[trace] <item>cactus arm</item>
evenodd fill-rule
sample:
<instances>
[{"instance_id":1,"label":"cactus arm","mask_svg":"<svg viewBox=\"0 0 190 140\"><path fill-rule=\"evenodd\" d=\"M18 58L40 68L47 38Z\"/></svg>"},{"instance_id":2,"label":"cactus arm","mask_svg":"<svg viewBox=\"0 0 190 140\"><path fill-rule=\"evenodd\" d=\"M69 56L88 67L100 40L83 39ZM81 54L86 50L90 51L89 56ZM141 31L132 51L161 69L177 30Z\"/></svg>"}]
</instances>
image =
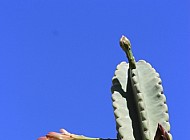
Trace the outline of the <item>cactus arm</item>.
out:
<instances>
[{"instance_id":1,"label":"cactus arm","mask_svg":"<svg viewBox=\"0 0 190 140\"><path fill-rule=\"evenodd\" d=\"M166 102L166 98L163 92L163 88L161 84L161 80L158 73L155 70L150 64L144 61L140 61L136 62L132 53L130 41L123 35L120 40L120 46L125 52L130 63L123 62L118 65L114 76L112 80L113 85L112 88L112 96L114 112L118 134L118 138L124 140L135 140L133 139L142 140L153 140L156 133L157 127L159 123L167 133L170 140L172 140L172 137L170 133L170 126L169 121L168 108Z\"/></svg>"},{"instance_id":2,"label":"cactus arm","mask_svg":"<svg viewBox=\"0 0 190 140\"><path fill-rule=\"evenodd\" d=\"M149 140L153 140L155 135L158 124L161 124L168 134L171 140L173 139L170 133L170 128L168 112L168 108L166 102L166 98L163 92L163 88L161 84L161 80L158 73L152 68L150 64L146 62L141 60L136 63L136 69L130 69L129 64L125 62L121 62L117 67L116 72L115 70L115 75L112 80L113 84L112 89L112 96L114 112L119 139L134 140L134 139Z\"/></svg>"}]
</instances>

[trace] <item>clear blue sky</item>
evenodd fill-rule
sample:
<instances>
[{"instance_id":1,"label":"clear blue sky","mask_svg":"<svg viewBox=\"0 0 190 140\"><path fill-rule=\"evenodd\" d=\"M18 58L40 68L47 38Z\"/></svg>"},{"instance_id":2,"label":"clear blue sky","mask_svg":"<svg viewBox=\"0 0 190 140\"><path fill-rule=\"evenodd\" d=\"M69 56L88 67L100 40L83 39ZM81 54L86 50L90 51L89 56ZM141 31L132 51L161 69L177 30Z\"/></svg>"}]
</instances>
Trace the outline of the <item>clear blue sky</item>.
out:
<instances>
[{"instance_id":1,"label":"clear blue sky","mask_svg":"<svg viewBox=\"0 0 190 140\"><path fill-rule=\"evenodd\" d=\"M190 58L190 21L189 10L190 2L187 0L175 0L171 1L163 0L132 1L126 0L29 0L0 0L0 109L1 113L0 118L0 125L1 139L6 140L34 140L50 131L57 131L61 128L64 128L71 132L93 137L116 138L115 124L111 99L111 80L117 64L127 59L119 46L119 40L122 34L126 35L131 41L136 60L144 59L150 63L160 73L163 83L164 90L169 108L171 128L171 132L175 140L188 139L190 130L190 107L189 102L190 94L189 90L190 86L189 62Z\"/></svg>"}]
</instances>

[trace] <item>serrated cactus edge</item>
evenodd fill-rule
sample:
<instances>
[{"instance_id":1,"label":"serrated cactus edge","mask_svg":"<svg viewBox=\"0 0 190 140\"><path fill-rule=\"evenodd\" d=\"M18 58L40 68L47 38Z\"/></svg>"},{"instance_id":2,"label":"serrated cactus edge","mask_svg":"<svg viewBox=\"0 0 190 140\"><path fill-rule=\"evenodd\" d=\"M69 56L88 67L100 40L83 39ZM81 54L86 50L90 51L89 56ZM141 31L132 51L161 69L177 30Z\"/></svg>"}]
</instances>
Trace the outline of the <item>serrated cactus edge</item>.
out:
<instances>
[{"instance_id":1,"label":"serrated cactus edge","mask_svg":"<svg viewBox=\"0 0 190 140\"><path fill-rule=\"evenodd\" d=\"M166 104L166 98L163 92L163 88L161 84L161 80L158 73L153 69L151 65L143 60L139 60L141 61L136 62L136 69L129 69L129 64L125 62L121 62L117 67L115 74L112 80L113 85L112 88L112 96L114 112L115 117L116 121L116 125L118 132L118 138L125 140L154 140L154 136L155 136L158 124L161 124L166 131L168 132L171 140L172 138L170 132L170 126L169 121L168 108Z\"/></svg>"}]
</instances>

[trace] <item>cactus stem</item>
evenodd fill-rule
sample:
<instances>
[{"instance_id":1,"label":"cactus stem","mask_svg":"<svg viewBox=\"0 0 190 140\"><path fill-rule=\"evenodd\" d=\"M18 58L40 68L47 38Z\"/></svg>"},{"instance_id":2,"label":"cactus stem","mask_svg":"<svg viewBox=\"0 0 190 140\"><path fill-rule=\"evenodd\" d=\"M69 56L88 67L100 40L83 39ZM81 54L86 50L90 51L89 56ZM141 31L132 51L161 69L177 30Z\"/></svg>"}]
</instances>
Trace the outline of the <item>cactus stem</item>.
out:
<instances>
[{"instance_id":1,"label":"cactus stem","mask_svg":"<svg viewBox=\"0 0 190 140\"><path fill-rule=\"evenodd\" d=\"M129 62L129 68L131 69L135 69L136 67L135 60L131 49L131 45L129 39L126 38L128 37L122 36L120 40L120 45L121 47L124 51L125 52Z\"/></svg>"}]
</instances>

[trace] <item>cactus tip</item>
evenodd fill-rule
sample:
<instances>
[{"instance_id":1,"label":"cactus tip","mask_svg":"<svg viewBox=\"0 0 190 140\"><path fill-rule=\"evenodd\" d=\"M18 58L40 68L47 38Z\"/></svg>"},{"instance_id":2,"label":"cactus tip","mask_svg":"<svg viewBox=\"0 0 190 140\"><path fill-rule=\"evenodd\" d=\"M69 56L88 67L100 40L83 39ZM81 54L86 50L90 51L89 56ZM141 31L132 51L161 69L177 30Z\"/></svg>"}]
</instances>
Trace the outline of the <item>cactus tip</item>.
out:
<instances>
[{"instance_id":1,"label":"cactus tip","mask_svg":"<svg viewBox=\"0 0 190 140\"><path fill-rule=\"evenodd\" d=\"M126 54L127 50L131 48L131 45L129 39L123 35L122 36L120 40L120 44L121 48L125 51Z\"/></svg>"},{"instance_id":2,"label":"cactus tip","mask_svg":"<svg viewBox=\"0 0 190 140\"><path fill-rule=\"evenodd\" d=\"M129 63L129 65L131 69L135 69L136 68L135 61L131 48L131 45L129 39L123 35L122 36L120 40L120 45L122 49L123 49L127 56Z\"/></svg>"}]
</instances>

